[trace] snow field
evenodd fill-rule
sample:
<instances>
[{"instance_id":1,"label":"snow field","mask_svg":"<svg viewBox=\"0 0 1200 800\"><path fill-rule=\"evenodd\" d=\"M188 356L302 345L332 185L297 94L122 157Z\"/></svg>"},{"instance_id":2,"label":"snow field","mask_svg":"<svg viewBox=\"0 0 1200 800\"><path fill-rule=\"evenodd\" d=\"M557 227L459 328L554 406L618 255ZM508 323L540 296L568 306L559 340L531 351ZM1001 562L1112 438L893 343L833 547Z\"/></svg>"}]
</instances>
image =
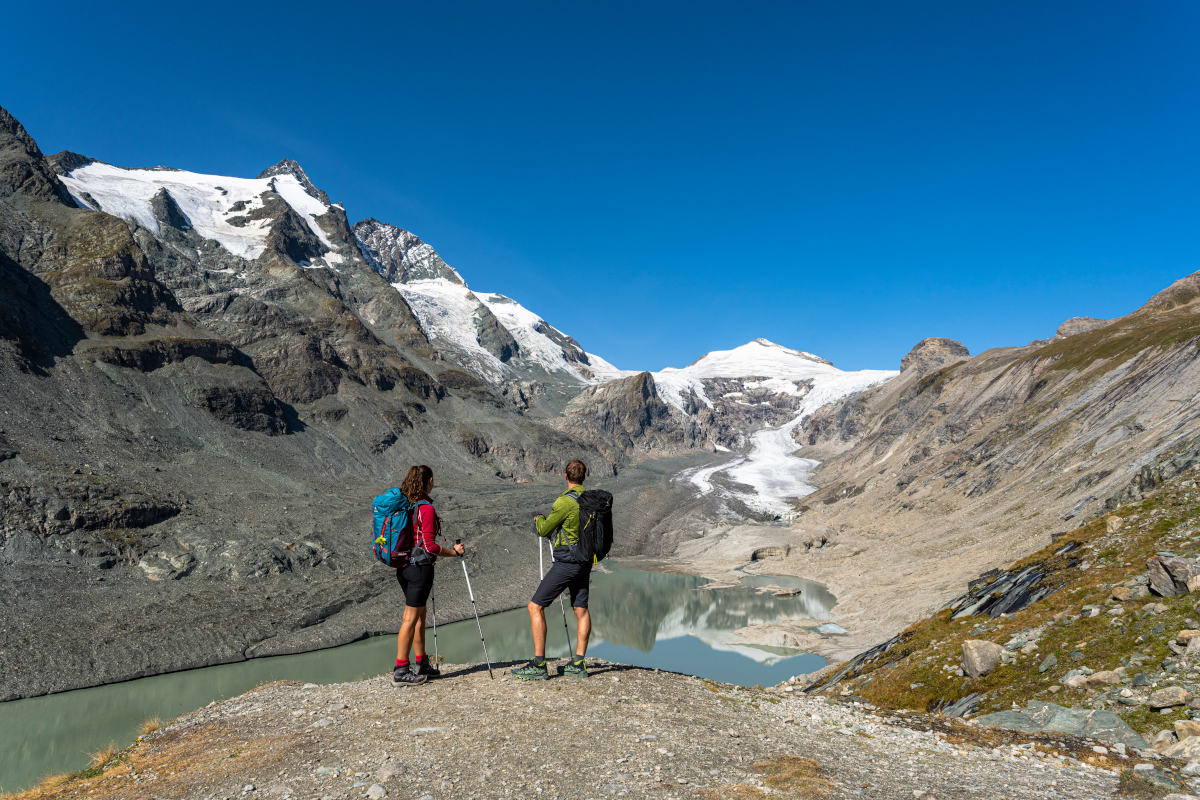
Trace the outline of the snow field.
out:
<instances>
[{"instance_id":1,"label":"snow field","mask_svg":"<svg viewBox=\"0 0 1200 800\"><path fill-rule=\"evenodd\" d=\"M124 169L106 164L93 162L73 171L61 180L82 207L93 208L81 196L87 192L100 206L99 210L122 218L135 220L143 227L157 234L160 229L149 202L164 187L201 237L216 241L233 254L252 261L262 255L270 228L270 220L253 220L241 228L226 222L229 217L246 215L250 211L262 207L261 194L273 188L297 212L323 244L332 251L333 246L314 218L328 212L329 207L307 194L294 175L284 175L260 179L246 179L171 170ZM342 257L330 251L323 257L331 263L341 263ZM235 212L230 210L239 200L246 203L246 210Z\"/></svg>"},{"instance_id":2,"label":"snow field","mask_svg":"<svg viewBox=\"0 0 1200 800\"><path fill-rule=\"evenodd\" d=\"M459 350L475 369L494 383L499 383L511 375L513 362L540 367L548 373L562 373L583 384L592 384L635 373L623 372L599 357L587 354L595 378L586 379L564 355L561 347L538 329L544 322L540 317L506 296L495 293L473 293L466 284L458 284L443 278L392 284L406 300L431 339L441 340ZM478 343L476 321L482 308L488 309L509 332L520 347L519 353L507 365Z\"/></svg>"}]
</instances>

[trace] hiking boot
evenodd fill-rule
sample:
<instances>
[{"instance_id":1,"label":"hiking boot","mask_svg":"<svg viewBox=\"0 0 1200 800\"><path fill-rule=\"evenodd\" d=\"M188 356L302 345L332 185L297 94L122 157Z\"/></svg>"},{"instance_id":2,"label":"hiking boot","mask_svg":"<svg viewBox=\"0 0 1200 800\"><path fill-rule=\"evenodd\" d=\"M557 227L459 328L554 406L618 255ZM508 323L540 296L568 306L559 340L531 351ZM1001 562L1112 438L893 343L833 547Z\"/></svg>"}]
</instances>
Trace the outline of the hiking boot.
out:
<instances>
[{"instance_id":1,"label":"hiking boot","mask_svg":"<svg viewBox=\"0 0 1200 800\"><path fill-rule=\"evenodd\" d=\"M427 681L427 675L415 673L407 667L398 667L394 670L391 681L393 686L413 686L421 684Z\"/></svg>"},{"instance_id":2,"label":"hiking boot","mask_svg":"<svg viewBox=\"0 0 1200 800\"><path fill-rule=\"evenodd\" d=\"M567 663L563 668L562 674L567 677L578 678L587 678L586 660L582 657L577 657L576 659Z\"/></svg>"},{"instance_id":3,"label":"hiking boot","mask_svg":"<svg viewBox=\"0 0 1200 800\"><path fill-rule=\"evenodd\" d=\"M511 670L511 674L523 680L546 680L549 678L548 669L544 659L539 664L536 659L531 661L523 667Z\"/></svg>"},{"instance_id":4,"label":"hiking boot","mask_svg":"<svg viewBox=\"0 0 1200 800\"><path fill-rule=\"evenodd\" d=\"M440 670L433 665L432 659L423 659L415 662L415 668L413 671L418 675L430 678L436 678L441 676Z\"/></svg>"}]
</instances>

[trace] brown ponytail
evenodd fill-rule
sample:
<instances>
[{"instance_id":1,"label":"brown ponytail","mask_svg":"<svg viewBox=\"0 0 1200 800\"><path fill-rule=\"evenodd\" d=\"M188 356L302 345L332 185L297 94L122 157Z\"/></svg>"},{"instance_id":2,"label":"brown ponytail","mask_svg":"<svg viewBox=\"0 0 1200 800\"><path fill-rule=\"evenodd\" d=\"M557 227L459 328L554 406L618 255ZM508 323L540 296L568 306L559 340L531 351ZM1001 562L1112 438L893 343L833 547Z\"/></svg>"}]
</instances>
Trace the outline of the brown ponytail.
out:
<instances>
[{"instance_id":1,"label":"brown ponytail","mask_svg":"<svg viewBox=\"0 0 1200 800\"><path fill-rule=\"evenodd\" d=\"M431 468L424 465L411 467L400 487L401 492L412 502L416 502L424 493L426 487L433 476Z\"/></svg>"}]
</instances>

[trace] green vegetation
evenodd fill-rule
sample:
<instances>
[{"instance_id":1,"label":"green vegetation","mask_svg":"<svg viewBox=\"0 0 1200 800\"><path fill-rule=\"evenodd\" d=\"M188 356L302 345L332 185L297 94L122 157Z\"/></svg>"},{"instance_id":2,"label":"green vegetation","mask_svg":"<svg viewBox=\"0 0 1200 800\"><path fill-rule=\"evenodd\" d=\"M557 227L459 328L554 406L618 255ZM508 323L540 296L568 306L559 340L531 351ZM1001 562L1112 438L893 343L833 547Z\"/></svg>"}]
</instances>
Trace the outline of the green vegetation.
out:
<instances>
[{"instance_id":1,"label":"green vegetation","mask_svg":"<svg viewBox=\"0 0 1200 800\"><path fill-rule=\"evenodd\" d=\"M1143 313L1132 315L1127 321L1072 336L1041 348L1022 360L1045 359L1058 359L1050 368L1056 371L1082 370L1101 360L1109 360L1109 369L1121 364L1147 349L1169 347L1200 336L1200 318L1190 313L1179 313L1159 316Z\"/></svg>"}]
</instances>

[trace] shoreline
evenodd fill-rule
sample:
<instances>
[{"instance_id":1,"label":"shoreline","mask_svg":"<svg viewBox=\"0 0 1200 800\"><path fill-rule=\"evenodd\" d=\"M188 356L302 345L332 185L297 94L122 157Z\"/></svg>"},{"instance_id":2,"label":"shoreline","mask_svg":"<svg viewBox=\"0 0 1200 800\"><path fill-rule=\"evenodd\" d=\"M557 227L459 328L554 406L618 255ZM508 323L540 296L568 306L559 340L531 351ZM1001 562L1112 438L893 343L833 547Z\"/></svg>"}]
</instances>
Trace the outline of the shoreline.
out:
<instances>
[{"instance_id":1,"label":"shoreline","mask_svg":"<svg viewBox=\"0 0 1200 800\"><path fill-rule=\"evenodd\" d=\"M838 532L827 526L741 523L712 529L700 538L681 543L673 556L657 558L645 568L707 578L717 587L741 585L741 577L753 575L800 578L824 586L836 599L830 619L784 618L776 622L753 624L736 632L742 640L736 643L801 649L822 657L832 664L843 662L884 641L932 613L963 592L980 568L975 560L944 558L929 546L907 537L872 538L853 531ZM833 622L847 633L820 634L810 629L813 622Z\"/></svg>"}]
</instances>

